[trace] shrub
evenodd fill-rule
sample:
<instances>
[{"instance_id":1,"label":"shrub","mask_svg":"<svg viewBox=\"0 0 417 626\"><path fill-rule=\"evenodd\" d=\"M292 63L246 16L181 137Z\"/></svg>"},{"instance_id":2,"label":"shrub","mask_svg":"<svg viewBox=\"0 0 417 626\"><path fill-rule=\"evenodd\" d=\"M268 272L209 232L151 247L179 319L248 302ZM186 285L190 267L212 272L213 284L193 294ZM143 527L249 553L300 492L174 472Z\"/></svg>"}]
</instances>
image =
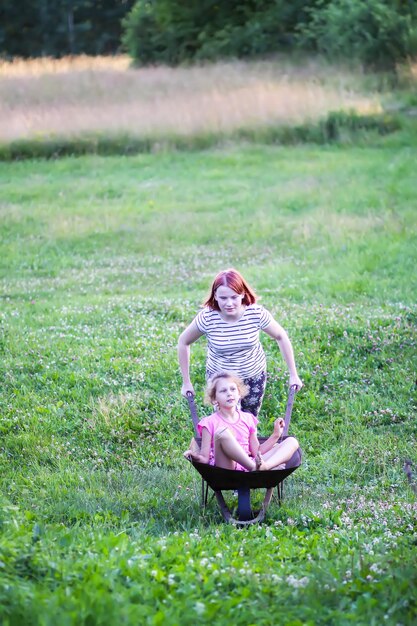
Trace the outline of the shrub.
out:
<instances>
[{"instance_id":1,"label":"shrub","mask_svg":"<svg viewBox=\"0 0 417 626\"><path fill-rule=\"evenodd\" d=\"M137 63L146 64L162 62L173 65L192 60L211 60L230 57L240 58L263 55L285 49L293 44L296 27L300 22L306 19L307 9L315 6L318 0L295 0L291 3L281 0L244 1L230 0L226 3L216 3L211 0L189 0L185 2L173 2L173 0L139 0L123 22L124 31L123 42L124 47Z\"/></svg>"},{"instance_id":2,"label":"shrub","mask_svg":"<svg viewBox=\"0 0 417 626\"><path fill-rule=\"evenodd\" d=\"M310 47L325 55L334 59L355 59L367 66L390 69L398 62L417 53L417 10L414 3L400 3L395 0L369 0L365 2L358 0L334 0L330 3L324 2L309 10L310 19L299 28L298 42L303 47Z\"/></svg>"},{"instance_id":3,"label":"shrub","mask_svg":"<svg viewBox=\"0 0 417 626\"><path fill-rule=\"evenodd\" d=\"M140 63L144 65L155 63L174 63L179 60L178 55L178 46L175 45L175 40L169 29L163 29L157 18L155 8L153 3L145 2L137 2L134 6L132 10L123 21L124 33L122 37L122 44L136 63Z\"/></svg>"}]
</instances>

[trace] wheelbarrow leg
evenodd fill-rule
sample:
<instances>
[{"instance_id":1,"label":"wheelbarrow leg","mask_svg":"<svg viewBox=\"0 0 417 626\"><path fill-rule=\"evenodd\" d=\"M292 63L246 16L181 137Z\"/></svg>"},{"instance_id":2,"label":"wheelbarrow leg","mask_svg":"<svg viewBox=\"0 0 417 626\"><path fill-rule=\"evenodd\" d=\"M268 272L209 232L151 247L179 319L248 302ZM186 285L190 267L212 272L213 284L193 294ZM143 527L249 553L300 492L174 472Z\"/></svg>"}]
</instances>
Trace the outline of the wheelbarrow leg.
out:
<instances>
[{"instance_id":1,"label":"wheelbarrow leg","mask_svg":"<svg viewBox=\"0 0 417 626\"><path fill-rule=\"evenodd\" d=\"M241 521L246 521L251 519L252 515L250 500L250 489L246 487L242 487L238 489L238 519Z\"/></svg>"},{"instance_id":2,"label":"wheelbarrow leg","mask_svg":"<svg viewBox=\"0 0 417 626\"><path fill-rule=\"evenodd\" d=\"M282 502L282 482L276 486L276 501L280 506Z\"/></svg>"},{"instance_id":3,"label":"wheelbarrow leg","mask_svg":"<svg viewBox=\"0 0 417 626\"><path fill-rule=\"evenodd\" d=\"M207 507L208 493L208 485L204 479L203 477L202 479L201 492L201 505L202 509Z\"/></svg>"}]
</instances>

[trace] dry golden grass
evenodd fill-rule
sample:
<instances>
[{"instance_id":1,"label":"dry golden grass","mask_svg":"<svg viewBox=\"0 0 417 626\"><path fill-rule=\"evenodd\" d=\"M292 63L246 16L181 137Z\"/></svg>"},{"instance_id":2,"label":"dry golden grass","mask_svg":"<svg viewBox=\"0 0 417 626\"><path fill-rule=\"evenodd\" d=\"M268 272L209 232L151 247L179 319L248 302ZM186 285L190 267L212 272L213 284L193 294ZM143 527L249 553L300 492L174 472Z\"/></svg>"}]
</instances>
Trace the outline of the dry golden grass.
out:
<instances>
[{"instance_id":1,"label":"dry golden grass","mask_svg":"<svg viewBox=\"0 0 417 626\"><path fill-rule=\"evenodd\" d=\"M110 70L108 69L124 71L130 66L130 57L121 55L112 57L102 56L93 57L85 55L74 56L70 56L60 59L56 59L45 57L30 59L24 59L16 58L11 61L0 60L0 77L14 77L18 76L22 77L37 76L48 73L57 74L72 72L76 71L91 70L99 71L101 69Z\"/></svg>"},{"instance_id":2,"label":"dry golden grass","mask_svg":"<svg viewBox=\"0 0 417 626\"><path fill-rule=\"evenodd\" d=\"M121 393L116 395L110 394L107 396L99 398L96 402L93 403L93 410L87 425L91 427L95 427L104 421L107 425L111 425L117 422L117 414L123 414L130 405L137 403L138 399L134 394L125 394Z\"/></svg>"},{"instance_id":3,"label":"dry golden grass","mask_svg":"<svg viewBox=\"0 0 417 626\"><path fill-rule=\"evenodd\" d=\"M312 60L302 66L293 64L287 59L252 62L225 62L202 66L172 68L166 67L130 68L128 57L80 57L57 60L45 59L0 63L0 142L39 136L76 136L87 132L126 133L135 136L190 135L201 132L226 132L243 127L255 127L273 124L292 124L318 119L332 110L350 109L368 113L381 111L380 95L365 92L362 75Z\"/></svg>"}]
</instances>

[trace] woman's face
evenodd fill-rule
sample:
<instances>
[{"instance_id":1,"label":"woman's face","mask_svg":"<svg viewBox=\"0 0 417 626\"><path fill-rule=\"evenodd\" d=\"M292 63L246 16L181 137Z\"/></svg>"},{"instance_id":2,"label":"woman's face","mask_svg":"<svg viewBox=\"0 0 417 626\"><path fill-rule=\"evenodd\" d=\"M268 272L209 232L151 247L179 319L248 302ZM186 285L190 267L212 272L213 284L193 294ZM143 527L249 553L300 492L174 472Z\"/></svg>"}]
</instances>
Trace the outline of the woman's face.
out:
<instances>
[{"instance_id":1,"label":"woman's face","mask_svg":"<svg viewBox=\"0 0 417 626\"><path fill-rule=\"evenodd\" d=\"M218 404L220 408L227 409L234 408L237 406L240 397L238 388L236 383L233 379L225 378L220 378L216 381L215 392L215 400Z\"/></svg>"},{"instance_id":2,"label":"woman's face","mask_svg":"<svg viewBox=\"0 0 417 626\"><path fill-rule=\"evenodd\" d=\"M221 285L217 289L215 293L215 298L218 304L220 311L224 317L232 319L236 316L240 314L242 310L242 301L244 297L244 294L239 294L230 288L226 286Z\"/></svg>"}]
</instances>

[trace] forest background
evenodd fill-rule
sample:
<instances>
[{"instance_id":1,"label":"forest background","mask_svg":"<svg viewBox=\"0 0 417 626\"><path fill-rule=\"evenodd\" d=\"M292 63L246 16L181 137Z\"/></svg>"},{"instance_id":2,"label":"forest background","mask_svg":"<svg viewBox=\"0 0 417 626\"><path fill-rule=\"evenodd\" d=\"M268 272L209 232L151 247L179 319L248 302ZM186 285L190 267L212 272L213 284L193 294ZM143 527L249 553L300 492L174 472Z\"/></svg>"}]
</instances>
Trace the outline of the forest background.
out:
<instances>
[{"instance_id":1,"label":"forest background","mask_svg":"<svg viewBox=\"0 0 417 626\"><path fill-rule=\"evenodd\" d=\"M285 51L293 51L295 47L316 51L343 59L354 58L374 66L392 66L398 61L412 56L417 52L416 3L411 0L370 0L365 3L357 0L253 0L220 2L213 0L138 0L102 0L95 2L88 0L3 0L0 10L0 55L7 57L24 57L114 54L127 51L139 63L176 63L197 60L251 57Z\"/></svg>"}]
</instances>

